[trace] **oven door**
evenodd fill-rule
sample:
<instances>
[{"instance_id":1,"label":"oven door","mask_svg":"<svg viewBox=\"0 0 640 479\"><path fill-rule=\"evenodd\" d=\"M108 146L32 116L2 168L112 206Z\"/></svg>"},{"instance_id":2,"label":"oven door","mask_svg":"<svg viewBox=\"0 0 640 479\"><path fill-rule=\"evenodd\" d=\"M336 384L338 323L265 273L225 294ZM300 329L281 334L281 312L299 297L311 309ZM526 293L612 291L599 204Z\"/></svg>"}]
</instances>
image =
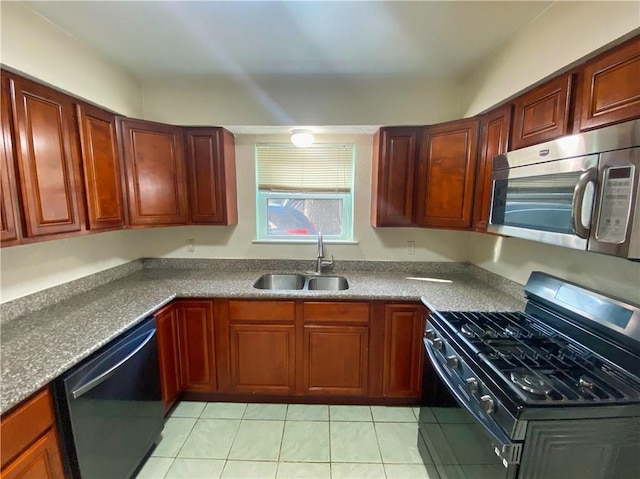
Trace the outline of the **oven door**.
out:
<instances>
[{"instance_id":1,"label":"oven door","mask_svg":"<svg viewBox=\"0 0 640 479\"><path fill-rule=\"evenodd\" d=\"M586 250L590 232L597 177L598 154L581 157L551 161L495 170L493 173L491 209L488 231L508 236L518 237L577 249ZM500 158L508 161L505 156L496 158L496 163L500 164Z\"/></svg>"}]
</instances>

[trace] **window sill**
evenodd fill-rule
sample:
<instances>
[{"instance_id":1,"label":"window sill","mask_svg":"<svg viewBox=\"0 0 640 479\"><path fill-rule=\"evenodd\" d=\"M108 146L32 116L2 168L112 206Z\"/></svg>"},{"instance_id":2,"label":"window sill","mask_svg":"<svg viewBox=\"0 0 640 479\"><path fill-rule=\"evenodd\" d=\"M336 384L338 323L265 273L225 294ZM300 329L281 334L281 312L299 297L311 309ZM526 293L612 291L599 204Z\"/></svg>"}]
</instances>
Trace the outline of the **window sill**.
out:
<instances>
[{"instance_id":1,"label":"window sill","mask_svg":"<svg viewBox=\"0 0 640 479\"><path fill-rule=\"evenodd\" d=\"M288 240L284 239L260 240L252 240L252 244L313 244L313 245L317 244L317 237L312 239L292 239ZM342 245L356 245L360 243L356 240L333 240L323 239L323 243L331 245L335 244Z\"/></svg>"}]
</instances>

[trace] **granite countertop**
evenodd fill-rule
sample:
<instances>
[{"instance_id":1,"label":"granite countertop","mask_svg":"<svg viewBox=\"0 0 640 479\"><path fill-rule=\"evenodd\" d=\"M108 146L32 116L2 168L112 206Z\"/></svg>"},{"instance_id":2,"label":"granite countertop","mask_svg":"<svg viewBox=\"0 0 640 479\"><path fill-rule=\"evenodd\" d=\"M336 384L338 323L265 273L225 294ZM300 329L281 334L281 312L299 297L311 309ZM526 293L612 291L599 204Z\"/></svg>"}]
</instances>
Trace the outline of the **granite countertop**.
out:
<instances>
[{"instance_id":1,"label":"granite countertop","mask_svg":"<svg viewBox=\"0 0 640 479\"><path fill-rule=\"evenodd\" d=\"M165 268L161 262L159 267L145 268L34 312L30 312L0 324L0 345L1 385L0 412L5 412L119 335L176 297L280 299L392 300L419 301L423 298L438 310L457 310L512 311L522 309L524 304L522 287L506 280L496 281L495 275L478 273L479 268L469 265L452 264L418 271L339 271L349 282L349 289L342 291L274 291L253 289L253 283L263 272L276 272L263 269L221 270L183 268ZM434 278L448 282L420 281L409 277Z\"/></svg>"}]
</instances>

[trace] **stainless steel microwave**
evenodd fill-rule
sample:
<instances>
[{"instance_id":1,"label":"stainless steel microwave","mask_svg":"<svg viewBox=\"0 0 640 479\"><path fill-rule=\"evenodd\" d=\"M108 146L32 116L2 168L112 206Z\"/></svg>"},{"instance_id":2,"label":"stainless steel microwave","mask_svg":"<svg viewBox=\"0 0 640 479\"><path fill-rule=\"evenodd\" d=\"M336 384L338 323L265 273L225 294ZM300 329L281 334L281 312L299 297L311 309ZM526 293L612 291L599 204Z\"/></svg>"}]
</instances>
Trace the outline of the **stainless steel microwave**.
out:
<instances>
[{"instance_id":1,"label":"stainless steel microwave","mask_svg":"<svg viewBox=\"0 0 640 479\"><path fill-rule=\"evenodd\" d=\"M493 158L491 210L488 231L500 234L636 260L640 260L640 119L584 133L565 137L549 142L514 151Z\"/></svg>"}]
</instances>

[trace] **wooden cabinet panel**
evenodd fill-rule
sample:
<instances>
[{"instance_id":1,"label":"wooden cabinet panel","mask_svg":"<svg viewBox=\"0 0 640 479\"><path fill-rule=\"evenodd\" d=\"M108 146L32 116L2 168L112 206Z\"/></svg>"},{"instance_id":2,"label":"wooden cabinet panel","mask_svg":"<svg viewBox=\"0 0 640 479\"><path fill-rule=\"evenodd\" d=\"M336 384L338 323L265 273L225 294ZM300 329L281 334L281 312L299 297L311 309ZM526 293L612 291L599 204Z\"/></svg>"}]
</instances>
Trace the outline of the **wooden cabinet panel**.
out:
<instances>
[{"instance_id":1,"label":"wooden cabinet panel","mask_svg":"<svg viewBox=\"0 0 640 479\"><path fill-rule=\"evenodd\" d=\"M215 391L217 386L214 362L215 354L214 345L213 300L180 300L178 304L178 328L180 351L181 386L184 391L202 391L211 392Z\"/></svg>"},{"instance_id":2,"label":"wooden cabinet panel","mask_svg":"<svg viewBox=\"0 0 640 479\"><path fill-rule=\"evenodd\" d=\"M423 345L422 340L426 315L426 309L419 305L388 304L385 309L384 354L383 379L383 395L387 397L420 397L421 390L422 358Z\"/></svg>"},{"instance_id":3,"label":"wooden cabinet panel","mask_svg":"<svg viewBox=\"0 0 640 479\"><path fill-rule=\"evenodd\" d=\"M156 314L156 321L158 344L159 363L161 382L162 399L165 410L165 412L169 410L179 395L181 390L178 337L178 309L173 303L157 313Z\"/></svg>"},{"instance_id":4,"label":"wooden cabinet panel","mask_svg":"<svg viewBox=\"0 0 640 479\"><path fill-rule=\"evenodd\" d=\"M122 228L125 224L123 193L122 181L123 179L116 133L116 120L113 114L92 106L83 104L76 105L82 151L82 159L89 223L89 229L93 230Z\"/></svg>"},{"instance_id":5,"label":"wooden cabinet panel","mask_svg":"<svg viewBox=\"0 0 640 479\"><path fill-rule=\"evenodd\" d=\"M512 105L506 105L482 116L481 121L478 164L476 178L473 211L473 228L478 231L486 231L490 213L490 206L492 182L491 183L492 173L493 157L507 152L511 119Z\"/></svg>"},{"instance_id":6,"label":"wooden cabinet panel","mask_svg":"<svg viewBox=\"0 0 640 479\"><path fill-rule=\"evenodd\" d=\"M295 301L251 301L231 300L229 303L229 319L232 321L236 320L251 321L293 321L295 317Z\"/></svg>"},{"instance_id":7,"label":"wooden cabinet panel","mask_svg":"<svg viewBox=\"0 0 640 479\"><path fill-rule=\"evenodd\" d=\"M416 164L421 128L415 127L390 127L380 129L374 138L374 147L372 176L371 221L372 226L409 226L413 224L414 185Z\"/></svg>"},{"instance_id":8,"label":"wooden cabinet panel","mask_svg":"<svg viewBox=\"0 0 640 479\"><path fill-rule=\"evenodd\" d=\"M1 193L0 198L0 238L3 246L19 244L21 236L20 220L15 172L13 139L11 132L9 95L9 86L8 79L3 75L1 79L0 108L0 119L1 123L0 140L0 182Z\"/></svg>"},{"instance_id":9,"label":"wooden cabinet panel","mask_svg":"<svg viewBox=\"0 0 640 479\"><path fill-rule=\"evenodd\" d=\"M55 430L52 429L39 439L21 455L5 469L3 469L0 478L5 479L64 479L64 474L61 459L56 437Z\"/></svg>"},{"instance_id":10,"label":"wooden cabinet panel","mask_svg":"<svg viewBox=\"0 0 640 479\"><path fill-rule=\"evenodd\" d=\"M186 171L183 151L184 147L182 128L139 120L125 119L121 122L123 149L127 183L129 221L132 226L157 225L184 224L188 222L188 203L186 183Z\"/></svg>"},{"instance_id":11,"label":"wooden cabinet panel","mask_svg":"<svg viewBox=\"0 0 640 479\"><path fill-rule=\"evenodd\" d=\"M418 178L416 195L417 205L417 224L424 227L436 227L467 228L471 226L476 161L479 123L477 119L467 119L425 128L423 133L418 168Z\"/></svg>"},{"instance_id":12,"label":"wooden cabinet panel","mask_svg":"<svg viewBox=\"0 0 640 479\"><path fill-rule=\"evenodd\" d=\"M191 219L194 224L217 224L226 225L237 224L237 203L235 161L235 145L233 135L229 132L221 128L192 128L186 130L187 158L189 169L189 185L191 205Z\"/></svg>"},{"instance_id":13,"label":"wooden cabinet panel","mask_svg":"<svg viewBox=\"0 0 640 479\"><path fill-rule=\"evenodd\" d=\"M583 131L615 123L640 117L640 35L632 40L613 50L602 55L586 65L583 72L580 130Z\"/></svg>"},{"instance_id":14,"label":"wooden cabinet panel","mask_svg":"<svg viewBox=\"0 0 640 479\"><path fill-rule=\"evenodd\" d=\"M281 324L233 323L229 325L230 333L230 374L232 391L242 393L293 394L295 390L295 325Z\"/></svg>"},{"instance_id":15,"label":"wooden cabinet panel","mask_svg":"<svg viewBox=\"0 0 640 479\"><path fill-rule=\"evenodd\" d=\"M350 323L369 324L369 303L333 302L304 302L304 322L325 323Z\"/></svg>"},{"instance_id":16,"label":"wooden cabinet panel","mask_svg":"<svg viewBox=\"0 0 640 479\"><path fill-rule=\"evenodd\" d=\"M304 338L303 381L305 394L316 395L343 395L364 396L368 395L368 388L369 328L365 326L352 326L304 325Z\"/></svg>"},{"instance_id":17,"label":"wooden cabinet panel","mask_svg":"<svg viewBox=\"0 0 640 479\"><path fill-rule=\"evenodd\" d=\"M511 149L517 149L554 139L567 134L570 117L569 111L570 103L570 92L572 75L566 74L555 78L540 86L518 97L514 102L514 110L513 127L511 139Z\"/></svg>"},{"instance_id":18,"label":"wooden cabinet panel","mask_svg":"<svg viewBox=\"0 0 640 479\"><path fill-rule=\"evenodd\" d=\"M75 127L73 105L70 97L46 87L16 76L9 79L11 92L12 112L16 142L15 147L25 219L26 236L33 237L59 233L81 231L83 224L79 201L81 194L78 168L77 131Z\"/></svg>"}]
</instances>

